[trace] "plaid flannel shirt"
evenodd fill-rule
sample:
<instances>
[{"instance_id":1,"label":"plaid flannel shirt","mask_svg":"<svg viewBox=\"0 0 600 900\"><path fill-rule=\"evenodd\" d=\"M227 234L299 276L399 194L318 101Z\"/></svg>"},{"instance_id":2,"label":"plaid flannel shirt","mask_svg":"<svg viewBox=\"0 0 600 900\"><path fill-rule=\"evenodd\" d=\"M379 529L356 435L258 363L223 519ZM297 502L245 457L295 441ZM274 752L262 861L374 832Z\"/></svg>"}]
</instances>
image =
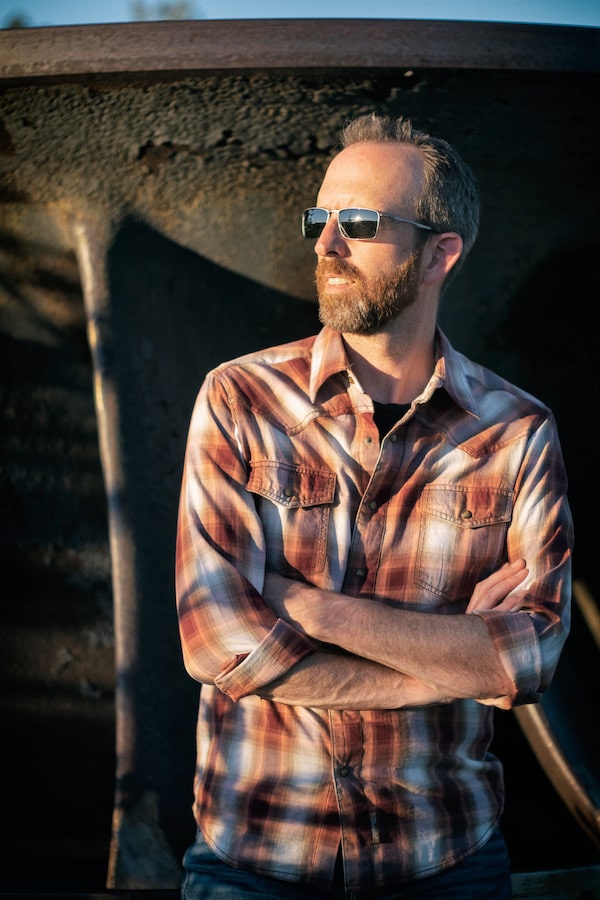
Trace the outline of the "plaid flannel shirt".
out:
<instances>
[{"instance_id":1,"label":"plaid flannel shirt","mask_svg":"<svg viewBox=\"0 0 600 900\"><path fill-rule=\"evenodd\" d=\"M455 351L439 331L435 370L426 388L399 422L381 441L373 419L373 404L351 373L340 335L326 327L318 335L223 364L206 376L192 416L182 485L177 542L177 602L184 662L190 675L201 682L194 809L197 822L212 849L227 863L281 879L326 887L332 883L336 855L342 847L347 890L359 891L433 874L456 863L486 843L503 810L502 767L490 751L493 707L538 701L549 684L569 629L572 529L562 457L553 415L542 403ZM260 595L268 569L371 601L379 596L401 609L463 614L475 584L506 561L522 557L528 561L527 613L482 612L500 658L515 688L509 697L458 701L424 707L358 711L292 706L259 698L257 690L284 674L315 649L315 644L269 611Z\"/></svg>"}]
</instances>

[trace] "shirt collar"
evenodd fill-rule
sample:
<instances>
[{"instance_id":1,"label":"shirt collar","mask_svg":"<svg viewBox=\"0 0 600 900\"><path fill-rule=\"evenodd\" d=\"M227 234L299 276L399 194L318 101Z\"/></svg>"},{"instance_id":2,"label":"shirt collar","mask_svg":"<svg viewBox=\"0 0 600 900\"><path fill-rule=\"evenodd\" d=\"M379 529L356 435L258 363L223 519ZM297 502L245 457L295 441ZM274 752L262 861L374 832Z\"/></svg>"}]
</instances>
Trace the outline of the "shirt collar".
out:
<instances>
[{"instance_id":1,"label":"shirt collar","mask_svg":"<svg viewBox=\"0 0 600 900\"><path fill-rule=\"evenodd\" d=\"M311 402L315 403L317 393L326 380L339 373L349 371L349 364L346 354L341 334L328 326L324 326L317 336L313 348L309 389Z\"/></svg>"},{"instance_id":2,"label":"shirt collar","mask_svg":"<svg viewBox=\"0 0 600 900\"><path fill-rule=\"evenodd\" d=\"M479 408L468 381L464 356L455 350L439 326L436 330L436 361L434 371L421 396L425 399L429 399L437 388L444 387L450 398L468 413L478 417ZM341 334L325 325L316 337L313 349L310 379L310 400L314 403L319 390L328 379L342 372L349 374L349 365Z\"/></svg>"},{"instance_id":3,"label":"shirt collar","mask_svg":"<svg viewBox=\"0 0 600 900\"><path fill-rule=\"evenodd\" d=\"M479 406L470 385L467 370L467 360L464 355L456 351L440 328L436 329L436 365L432 379L437 378L439 382L438 386L443 386L452 400L464 409L468 413L479 418Z\"/></svg>"}]
</instances>

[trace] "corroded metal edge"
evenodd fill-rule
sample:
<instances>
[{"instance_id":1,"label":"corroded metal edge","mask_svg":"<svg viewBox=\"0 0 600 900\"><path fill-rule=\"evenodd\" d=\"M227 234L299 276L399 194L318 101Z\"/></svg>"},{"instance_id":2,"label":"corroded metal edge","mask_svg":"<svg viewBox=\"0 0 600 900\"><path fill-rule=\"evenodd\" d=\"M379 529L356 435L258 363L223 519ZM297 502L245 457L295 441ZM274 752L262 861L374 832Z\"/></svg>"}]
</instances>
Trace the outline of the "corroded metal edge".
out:
<instances>
[{"instance_id":1,"label":"corroded metal edge","mask_svg":"<svg viewBox=\"0 0 600 900\"><path fill-rule=\"evenodd\" d=\"M417 20L345 19L270 19L258 20L148 22L0 30L0 83L87 77L150 76L163 77L209 71L295 69L325 70L357 67L393 69L411 67L593 73L600 71L600 28L505 23Z\"/></svg>"}]
</instances>

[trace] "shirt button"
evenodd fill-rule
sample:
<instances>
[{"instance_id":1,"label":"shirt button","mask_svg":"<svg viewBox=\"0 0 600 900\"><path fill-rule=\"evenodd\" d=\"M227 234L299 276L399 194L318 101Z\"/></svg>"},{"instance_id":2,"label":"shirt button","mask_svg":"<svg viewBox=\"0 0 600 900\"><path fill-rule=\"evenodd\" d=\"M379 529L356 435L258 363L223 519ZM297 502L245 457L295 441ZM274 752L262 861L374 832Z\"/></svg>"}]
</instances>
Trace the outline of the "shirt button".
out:
<instances>
[{"instance_id":1,"label":"shirt button","mask_svg":"<svg viewBox=\"0 0 600 900\"><path fill-rule=\"evenodd\" d=\"M472 518L472 513L470 510L466 509L460 513L461 518L467 520L471 518Z\"/></svg>"},{"instance_id":2,"label":"shirt button","mask_svg":"<svg viewBox=\"0 0 600 900\"><path fill-rule=\"evenodd\" d=\"M366 436L364 440L365 444L369 444L372 442L372 438L370 436Z\"/></svg>"},{"instance_id":3,"label":"shirt button","mask_svg":"<svg viewBox=\"0 0 600 900\"><path fill-rule=\"evenodd\" d=\"M356 571L356 576L360 578L364 578L366 575L366 569L362 568L358 568Z\"/></svg>"},{"instance_id":4,"label":"shirt button","mask_svg":"<svg viewBox=\"0 0 600 900\"><path fill-rule=\"evenodd\" d=\"M288 488L285 488L283 492L285 497L291 497L293 493L292 489Z\"/></svg>"},{"instance_id":5,"label":"shirt button","mask_svg":"<svg viewBox=\"0 0 600 900\"><path fill-rule=\"evenodd\" d=\"M338 773L341 777L345 777L349 775L350 769L349 767L344 765L344 766L339 767L338 772Z\"/></svg>"},{"instance_id":6,"label":"shirt button","mask_svg":"<svg viewBox=\"0 0 600 900\"><path fill-rule=\"evenodd\" d=\"M376 500L370 500L368 504L369 509L374 510L376 510L378 505Z\"/></svg>"}]
</instances>

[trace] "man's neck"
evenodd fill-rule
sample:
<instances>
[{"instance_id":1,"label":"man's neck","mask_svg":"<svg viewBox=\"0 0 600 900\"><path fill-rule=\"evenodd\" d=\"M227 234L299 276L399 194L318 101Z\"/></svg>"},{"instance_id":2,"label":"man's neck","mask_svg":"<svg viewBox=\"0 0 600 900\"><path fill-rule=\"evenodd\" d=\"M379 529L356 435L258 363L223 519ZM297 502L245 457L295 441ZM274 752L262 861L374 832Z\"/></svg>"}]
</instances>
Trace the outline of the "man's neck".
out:
<instances>
[{"instance_id":1,"label":"man's neck","mask_svg":"<svg viewBox=\"0 0 600 900\"><path fill-rule=\"evenodd\" d=\"M410 403L420 394L430 379L435 363L434 332L430 329L423 333L408 333L408 329L400 332L387 331L369 335L343 334L343 338L350 365L364 391L373 399L382 403Z\"/></svg>"}]
</instances>

